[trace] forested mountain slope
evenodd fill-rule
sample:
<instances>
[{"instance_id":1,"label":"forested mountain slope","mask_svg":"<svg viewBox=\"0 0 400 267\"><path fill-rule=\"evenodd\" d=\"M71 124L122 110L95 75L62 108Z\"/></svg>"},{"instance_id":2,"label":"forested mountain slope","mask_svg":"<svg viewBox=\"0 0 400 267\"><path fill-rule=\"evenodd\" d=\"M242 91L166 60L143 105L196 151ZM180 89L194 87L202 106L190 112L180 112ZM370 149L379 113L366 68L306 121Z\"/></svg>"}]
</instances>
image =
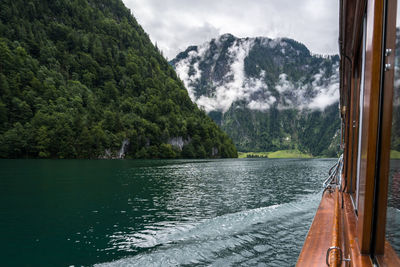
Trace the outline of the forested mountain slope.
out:
<instances>
[{"instance_id":1,"label":"forested mountain slope","mask_svg":"<svg viewBox=\"0 0 400 267\"><path fill-rule=\"evenodd\" d=\"M251 38L238 38L230 34L225 34L217 38L198 46L189 47L170 62L184 82L193 101L206 111L233 139L238 149L242 151L272 151L288 149L297 149L316 156L321 155L335 156L339 149L338 145L340 122L338 106L339 89L339 56L324 56L312 55L304 45L294 40L286 38L270 39L265 37Z\"/></svg>"},{"instance_id":2,"label":"forested mountain slope","mask_svg":"<svg viewBox=\"0 0 400 267\"><path fill-rule=\"evenodd\" d=\"M204 112L199 110L192 102L174 70L152 44L148 36L120 0L29 0L2 0L0 4L0 157L90 158L127 156L137 158L206 157L235 157L237 153L233 143Z\"/></svg>"}]
</instances>

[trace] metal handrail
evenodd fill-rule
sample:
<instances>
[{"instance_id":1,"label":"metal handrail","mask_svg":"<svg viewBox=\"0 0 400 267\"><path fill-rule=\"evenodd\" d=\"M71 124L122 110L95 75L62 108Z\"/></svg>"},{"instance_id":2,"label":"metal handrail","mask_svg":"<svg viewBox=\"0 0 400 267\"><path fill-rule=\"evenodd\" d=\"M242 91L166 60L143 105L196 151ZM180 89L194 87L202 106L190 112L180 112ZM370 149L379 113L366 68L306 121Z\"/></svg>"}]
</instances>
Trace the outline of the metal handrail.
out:
<instances>
[{"instance_id":1,"label":"metal handrail","mask_svg":"<svg viewBox=\"0 0 400 267\"><path fill-rule=\"evenodd\" d=\"M343 153L339 158L337 162L330 168L329 173L329 177L323 182L323 186L325 189L335 187L339 187L339 191L341 188L342 173L343 167Z\"/></svg>"},{"instance_id":2,"label":"metal handrail","mask_svg":"<svg viewBox=\"0 0 400 267\"><path fill-rule=\"evenodd\" d=\"M327 249L326 256L326 266L341 266L343 261L351 261L343 257L343 252L340 246L341 242L340 236L341 230L341 220L340 201L340 197L342 182L343 160L343 153L335 164L329 171L329 177L324 181L323 186L325 187L324 192L328 189L330 193L334 192L334 201L335 201L333 221L332 228L332 236L331 247ZM343 197L343 191L341 196ZM343 205L343 198L342 202Z\"/></svg>"},{"instance_id":3,"label":"metal handrail","mask_svg":"<svg viewBox=\"0 0 400 267\"><path fill-rule=\"evenodd\" d=\"M343 257L343 252L341 248L336 246L331 246L333 247L328 248L326 255L326 265L329 266L330 266L329 260L330 252L334 250L337 250L339 253L339 257L338 262L340 265L342 261L346 262L350 262L351 260L351 259Z\"/></svg>"}]
</instances>

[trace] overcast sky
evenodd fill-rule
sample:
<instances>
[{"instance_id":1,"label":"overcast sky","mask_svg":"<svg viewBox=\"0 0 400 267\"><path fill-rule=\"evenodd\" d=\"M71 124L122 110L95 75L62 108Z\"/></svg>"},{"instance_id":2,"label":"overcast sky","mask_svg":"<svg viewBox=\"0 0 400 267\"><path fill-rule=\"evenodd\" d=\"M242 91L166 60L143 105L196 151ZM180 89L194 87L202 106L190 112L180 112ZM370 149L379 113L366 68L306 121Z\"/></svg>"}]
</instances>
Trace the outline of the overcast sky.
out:
<instances>
[{"instance_id":1,"label":"overcast sky","mask_svg":"<svg viewBox=\"0 0 400 267\"><path fill-rule=\"evenodd\" d=\"M201 44L224 33L230 33L238 37L250 37L263 36L272 38L281 37L288 37L304 43L313 53L324 54L333 54L338 53L338 0L215 0L123 0L126 6L131 10L138 21L149 35L153 42L157 42L158 46L170 60L180 52L184 50L190 45Z\"/></svg>"}]
</instances>

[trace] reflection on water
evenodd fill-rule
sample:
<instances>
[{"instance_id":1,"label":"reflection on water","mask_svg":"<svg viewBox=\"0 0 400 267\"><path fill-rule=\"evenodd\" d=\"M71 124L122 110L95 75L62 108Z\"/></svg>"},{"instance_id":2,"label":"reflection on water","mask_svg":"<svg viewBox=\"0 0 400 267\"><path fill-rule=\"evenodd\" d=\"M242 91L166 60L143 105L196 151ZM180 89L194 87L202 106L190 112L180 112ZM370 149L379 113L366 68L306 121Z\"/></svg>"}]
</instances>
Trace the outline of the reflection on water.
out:
<instances>
[{"instance_id":1,"label":"reflection on water","mask_svg":"<svg viewBox=\"0 0 400 267\"><path fill-rule=\"evenodd\" d=\"M388 190L389 194L388 201L386 236L389 241L399 256L400 256L400 219L399 215L400 203L400 160L393 158L390 162L389 187ZM400 152L400 30L399 26L400 20L397 20L395 59L393 95L393 101L391 139L391 148L393 156ZM398 14L400 9L396 10Z\"/></svg>"},{"instance_id":2,"label":"reflection on water","mask_svg":"<svg viewBox=\"0 0 400 267\"><path fill-rule=\"evenodd\" d=\"M0 235L5 242L0 242L0 248L6 257L6 266L33 265L37 266L84 265L100 264L105 266L134 265L138 266L201 265L241 265L294 266L320 199L321 185L334 160L283 160L261 159L237 159L233 160L207 160L133 161L126 160L112 161L9 161L0 161Z\"/></svg>"},{"instance_id":3,"label":"reflection on water","mask_svg":"<svg viewBox=\"0 0 400 267\"><path fill-rule=\"evenodd\" d=\"M387 212L386 235L387 238L396 252L400 255L400 160L391 160L390 165L389 183L388 208Z\"/></svg>"}]
</instances>

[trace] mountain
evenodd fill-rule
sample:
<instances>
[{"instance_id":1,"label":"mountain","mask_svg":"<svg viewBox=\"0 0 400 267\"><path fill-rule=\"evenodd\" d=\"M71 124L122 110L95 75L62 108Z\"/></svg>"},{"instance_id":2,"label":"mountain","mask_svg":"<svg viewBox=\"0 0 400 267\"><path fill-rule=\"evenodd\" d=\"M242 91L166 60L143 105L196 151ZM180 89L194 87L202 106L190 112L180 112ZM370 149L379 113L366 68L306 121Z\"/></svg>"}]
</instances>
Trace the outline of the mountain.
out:
<instances>
[{"instance_id":1,"label":"mountain","mask_svg":"<svg viewBox=\"0 0 400 267\"><path fill-rule=\"evenodd\" d=\"M338 106L339 94L339 56L314 56L304 45L294 40L286 38L271 39L263 37L253 38L238 38L230 34L225 34L217 38L198 46L191 46L179 54L171 62L185 85L192 100L205 111L231 136L240 151L273 151L285 149L297 149L315 155L336 155L338 148L340 121Z\"/></svg>"},{"instance_id":2,"label":"mountain","mask_svg":"<svg viewBox=\"0 0 400 267\"><path fill-rule=\"evenodd\" d=\"M53 158L121 158L126 156L131 158L218 157L236 157L237 153L232 141L212 120L191 101L186 90L173 69L150 40L148 36L120 0L79 0L75 1L61 0L5 0L0 2L0 158L38 157Z\"/></svg>"}]
</instances>

